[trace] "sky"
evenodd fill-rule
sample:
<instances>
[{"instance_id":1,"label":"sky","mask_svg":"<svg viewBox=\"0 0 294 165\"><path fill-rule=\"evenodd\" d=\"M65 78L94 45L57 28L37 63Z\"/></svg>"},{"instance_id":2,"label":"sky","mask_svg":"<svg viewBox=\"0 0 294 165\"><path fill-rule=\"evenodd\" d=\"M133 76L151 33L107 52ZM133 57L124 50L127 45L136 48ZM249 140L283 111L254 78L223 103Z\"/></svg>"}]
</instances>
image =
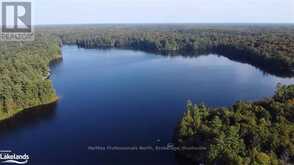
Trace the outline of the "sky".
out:
<instances>
[{"instance_id":1,"label":"sky","mask_svg":"<svg viewBox=\"0 0 294 165\"><path fill-rule=\"evenodd\" d=\"M33 10L33 16L34 24L63 24L116 23L294 23L294 0L32 0Z\"/></svg>"}]
</instances>

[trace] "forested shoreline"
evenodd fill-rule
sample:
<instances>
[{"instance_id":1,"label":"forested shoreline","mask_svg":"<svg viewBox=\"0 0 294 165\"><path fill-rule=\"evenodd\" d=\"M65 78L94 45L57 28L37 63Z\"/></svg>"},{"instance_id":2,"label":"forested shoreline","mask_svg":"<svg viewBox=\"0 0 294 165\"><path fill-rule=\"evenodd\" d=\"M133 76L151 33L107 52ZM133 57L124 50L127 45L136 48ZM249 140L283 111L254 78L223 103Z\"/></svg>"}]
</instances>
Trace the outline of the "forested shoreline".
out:
<instances>
[{"instance_id":1,"label":"forested shoreline","mask_svg":"<svg viewBox=\"0 0 294 165\"><path fill-rule=\"evenodd\" d=\"M50 73L49 64L50 62L61 58L60 41L58 38L45 34L35 33L35 41L16 42L6 42L4 41L0 42L0 113L0 121L10 117L25 109L54 102L58 99L51 82L48 78Z\"/></svg>"},{"instance_id":2,"label":"forested shoreline","mask_svg":"<svg viewBox=\"0 0 294 165\"><path fill-rule=\"evenodd\" d=\"M294 144L293 140L294 132L294 85L287 86L279 84L275 94L272 98L268 98L262 101L258 101L253 103L241 101L236 103L232 107L210 108L203 104L198 105L194 105L189 101L187 105L187 110L180 121L176 132L175 141L178 147L192 146L196 148L206 148L203 150L181 150L179 154L198 163L211 164L290 164L294 162Z\"/></svg>"},{"instance_id":3,"label":"forested shoreline","mask_svg":"<svg viewBox=\"0 0 294 165\"><path fill-rule=\"evenodd\" d=\"M64 44L76 45L81 48L97 48L101 49L116 48L139 50L150 52L155 52L164 55L172 56L176 55L191 56L213 53L227 57L233 60L250 64L257 67L266 72L281 77L294 77L294 26L290 25L277 26L271 25L256 25L250 26L238 25L205 26L183 25L135 25L131 26L123 25L106 25L102 26L94 25L90 25L86 27L80 26L73 26L61 27L58 29L47 28L50 34L60 37ZM228 108L209 108L204 105L192 105L192 103L188 103L186 112L180 123L176 133L176 142L177 146L189 146L204 147L208 150L200 151L184 151L179 153L191 159L195 162L209 164L285 164L294 161L294 154L293 137L294 129L293 125L294 93L294 85L287 86L279 85L275 96L266 100L252 103L241 101Z\"/></svg>"},{"instance_id":4,"label":"forested shoreline","mask_svg":"<svg viewBox=\"0 0 294 165\"><path fill-rule=\"evenodd\" d=\"M75 25L53 26L37 27L36 40L32 42L1 42L0 65L0 119L6 118L23 109L42 104L45 104L57 99L55 92L51 84L50 80L47 79L49 70L48 64L53 60L61 58L60 47L64 44L73 44L83 48L122 48L156 52L168 55L182 54L180 55L196 56L209 53L217 53L237 61L248 63L260 68L268 73L284 77L292 77L294 68L294 26L289 25L196 25L181 25Z\"/></svg>"},{"instance_id":5,"label":"forested shoreline","mask_svg":"<svg viewBox=\"0 0 294 165\"><path fill-rule=\"evenodd\" d=\"M135 49L154 52L171 56L180 54L184 56L198 56L202 54L215 53L219 54L240 62L248 63L257 67L268 73L283 77L294 77L294 26L290 25L195 25L191 24L175 25L155 25L72 25L36 27L36 40L32 42L1 42L0 65L1 78L0 85L0 120L8 117L20 110L56 100L56 95L50 81L46 79L49 71L48 63L53 60L61 57L60 47L64 44L67 45L76 45L83 48L114 48Z\"/></svg>"},{"instance_id":6,"label":"forested shoreline","mask_svg":"<svg viewBox=\"0 0 294 165\"><path fill-rule=\"evenodd\" d=\"M82 48L114 48L135 49L169 55L181 54L182 55L198 56L202 54L215 53L237 61L251 64L263 70L268 73L284 77L294 77L294 26L290 25L200 25L191 25L186 25L95 25L81 26L77 25L62 26L58 28L50 27L41 29L61 38L64 44L75 44Z\"/></svg>"}]
</instances>

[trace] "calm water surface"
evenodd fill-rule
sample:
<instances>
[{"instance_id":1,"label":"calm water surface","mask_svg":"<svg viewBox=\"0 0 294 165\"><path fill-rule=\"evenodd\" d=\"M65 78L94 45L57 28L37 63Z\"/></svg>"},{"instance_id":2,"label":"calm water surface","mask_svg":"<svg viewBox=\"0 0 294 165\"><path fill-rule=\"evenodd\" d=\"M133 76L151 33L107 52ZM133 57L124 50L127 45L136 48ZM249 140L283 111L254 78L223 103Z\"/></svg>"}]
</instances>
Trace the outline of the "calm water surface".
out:
<instances>
[{"instance_id":1,"label":"calm water surface","mask_svg":"<svg viewBox=\"0 0 294 165\"><path fill-rule=\"evenodd\" d=\"M138 146L164 146L171 142L174 129L185 109L185 103L189 99L196 103L205 103L211 106L228 106L238 100L257 100L273 94L276 84L280 82L287 84L294 83L294 79L281 78L269 75L247 64L242 64L217 55L208 55L190 58L179 56L171 57L156 55L139 51L113 49L109 50L80 49L75 46L63 46L63 61L52 68L52 74L51 78L60 100L57 104L24 113L2 126L0 132L0 148L12 150L16 153L26 153L30 155L30 164L42 165L63 164L167 164L179 164L172 151L119 151L99 150L93 151L88 149L89 146L98 146L102 147L113 146L127 147Z\"/></svg>"}]
</instances>

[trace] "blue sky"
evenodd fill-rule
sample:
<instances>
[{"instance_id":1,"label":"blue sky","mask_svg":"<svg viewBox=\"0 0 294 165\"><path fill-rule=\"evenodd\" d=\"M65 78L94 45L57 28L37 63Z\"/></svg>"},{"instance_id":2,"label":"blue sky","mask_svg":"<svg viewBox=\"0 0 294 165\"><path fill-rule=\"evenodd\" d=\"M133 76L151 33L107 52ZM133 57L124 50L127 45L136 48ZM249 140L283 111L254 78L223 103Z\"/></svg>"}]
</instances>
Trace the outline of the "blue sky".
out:
<instances>
[{"instance_id":1,"label":"blue sky","mask_svg":"<svg viewBox=\"0 0 294 165\"><path fill-rule=\"evenodd\" d=\"M34 14L34 24L65 24L88 23L245 23L249 22L256 23L294 23L294 0L33 0Z\"/></svg>"}]
</instances>

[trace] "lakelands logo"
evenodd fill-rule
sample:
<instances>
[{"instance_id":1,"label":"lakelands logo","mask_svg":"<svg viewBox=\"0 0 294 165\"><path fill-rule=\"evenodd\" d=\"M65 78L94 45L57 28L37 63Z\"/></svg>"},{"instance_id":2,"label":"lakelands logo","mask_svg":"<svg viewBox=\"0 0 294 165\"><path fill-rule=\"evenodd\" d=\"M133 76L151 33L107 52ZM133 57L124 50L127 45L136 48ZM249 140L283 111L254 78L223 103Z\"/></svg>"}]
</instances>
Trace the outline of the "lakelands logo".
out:
<instances>
[{"instance_id":1,"label":"lakelands logo","mask_svg":"<svg viewBox=\"0 0 294 165\"><path fill-rule=\"evenodd\" d=\"M1 164L6 164L4 163L11 164L27 164L30 158L28 154L24 153L25 154L16 154L9 150L4 150L6 151L0 151L0 160Z\"/></svg>"},{"instance_id":2,"label":"lakelands logo","mask_svg":"<svg viewBox=\"0 0 294 165\"><path fill-rule=\"evenodd\" d=\"M1 27L0 40L13 41L20 41L33 40L32 23L32 13L31 2L27 2L21 1L22 2L8 1L4 1L6 2L1 2L1 15L2 13L1 21L2 25Z\"/></svg>"}]
</instances>

